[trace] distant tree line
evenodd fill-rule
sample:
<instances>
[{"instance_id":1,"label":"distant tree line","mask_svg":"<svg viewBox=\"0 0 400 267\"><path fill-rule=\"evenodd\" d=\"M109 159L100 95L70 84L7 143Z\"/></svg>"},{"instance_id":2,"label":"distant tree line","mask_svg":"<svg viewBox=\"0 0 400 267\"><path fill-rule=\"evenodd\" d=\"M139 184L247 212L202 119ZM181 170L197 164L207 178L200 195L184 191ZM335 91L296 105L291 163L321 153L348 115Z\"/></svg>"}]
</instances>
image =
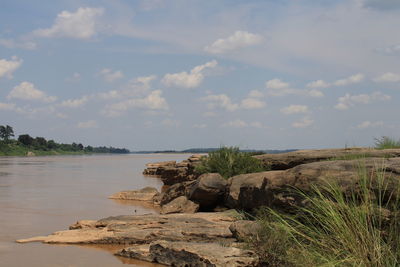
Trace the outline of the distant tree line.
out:
<instances>
[{"instance_id":1,"label":"distant tree line","mask_svg":"<svg viewBox=\"0 0 400 267\"><path fill-rule=\"evenodd\" d=\"M128 149L123 148L105 147L106 146L99 147L85 146L80 143L75 143L70 144L58 143L53 140L47 140L43 137L32 137L28 134L23 134L18 136L17 140L10 139L14 136L14 132L12 127L8 125L4 126L0 124L0 139L3 144L14 144L24 146L36 150L49 151L54 150L58 150L72 152L76 152L101 153L131 153Z\"/></svg>"}]
</instances>

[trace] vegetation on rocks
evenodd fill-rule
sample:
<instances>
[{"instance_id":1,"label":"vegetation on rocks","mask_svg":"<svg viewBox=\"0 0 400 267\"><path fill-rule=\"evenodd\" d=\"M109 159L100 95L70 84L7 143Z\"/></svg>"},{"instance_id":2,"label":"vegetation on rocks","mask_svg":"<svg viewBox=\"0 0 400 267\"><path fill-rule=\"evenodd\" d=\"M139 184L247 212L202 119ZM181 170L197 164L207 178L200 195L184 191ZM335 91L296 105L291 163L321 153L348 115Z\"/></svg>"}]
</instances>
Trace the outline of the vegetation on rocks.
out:
<instances>
[{"instance_id":1,"label":"vegetation on rocks","mask_svg":"<svg viewBox=\"0 0 400 267\"><path fill-rule=\"evenodd\" d=\"M200 174L207 173L218 173L225 178L228 178L236 175L250 173L260 172L266 170L261 161L251 156L251 154L246 152L241 152L238 147L221 147L220 149L209 153L207 157L203 157L200 163L196 167L196 172Z\"/></svg>"},{"instance_id":2,"label":"vegetation on rocks","mask_svg":"<svg viewBox=\"0 0 400 267\"><path fill-rule=\"evenodd\" d=\"M400 262L400 221L398 209L399 205L398 192L389 191L388 181L383 169L378 167L371 173L364 167L360 167L358 175L358 186L352 190L350 194L345 195L337 184L331 183L318 188L314 187L311 193L306 194L298 190L308 204L298 208L294 214L283 214L269 208L260 210L257 220L261 226L257 235L247 241L258 252L263 261L268 263L268 266L368 266L398 266Z\"/></svg>"},{"instance_id":3,"label":"vegetation on rocks","mask_svg":"<svg viewBox=\"0 0 400 267\"><path fill-rule=\"evenodd\" d=\"M400 148L400 140L396 140L387 136L383 136L380 138L375 138L375 148L380 149L387 149Z\"/></svg>"}]
</instances>

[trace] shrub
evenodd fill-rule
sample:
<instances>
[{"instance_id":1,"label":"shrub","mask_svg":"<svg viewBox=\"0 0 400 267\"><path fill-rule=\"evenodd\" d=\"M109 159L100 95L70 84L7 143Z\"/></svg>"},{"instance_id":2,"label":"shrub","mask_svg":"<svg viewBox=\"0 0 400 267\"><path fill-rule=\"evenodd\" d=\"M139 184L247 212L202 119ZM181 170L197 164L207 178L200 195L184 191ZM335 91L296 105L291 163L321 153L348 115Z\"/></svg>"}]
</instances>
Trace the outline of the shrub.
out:
<instances>
[{"instance_id":1,"label":"shrub","mask_svg":"<svg viewBox=\"0 0 400 267\"><path fill-rule=\"evenodd\" d=\"M196 172L200 174L207 173L218 173L222 176L226 178L241 174L259 172L266 170L263 166L261 161L257 159L252 157L249 153L241 152L238 147L221 147L221 148L208 154L208 157L203 157L200 164L196 168Z\"/></svg>"},{"instance_id":2,"label":"shrub","mask_svg":"<svg viewBox=\"0 0 400 267\"><path fill-rule=\"evenodd\" d=\"M375 148L380 149L387 149L396 148L400 148L400 140L396 140L387 136L383 136L380 138L375 138Z\"/></svg>"},{"instance_id":3,"label":"shrub","mask_svg":"<svg viewBox=\"0 0 400 267\"><path fill-rule=\"evenodd\" d=\"M350 195L345 196L337 184L330 184L321 188L314 187L311 193L306 194L298 191L309 205L305 207L298 207L295 214L283 214L267 208L261 210L257 218L262 227L256 239L250 240L250 244L260 255L261 259L269 264L269 260L279 263L285 263L281 266L364 266L369 267L400 266L400 225L398 208L399 202L397 197L400 191L389 192L388 187L387 174L378 168L370 174L365 167L361 167L359 173L358 190L354 189ZM284 247L282 254L273 252L280 246Z\"/></svg>"}]
</instances>

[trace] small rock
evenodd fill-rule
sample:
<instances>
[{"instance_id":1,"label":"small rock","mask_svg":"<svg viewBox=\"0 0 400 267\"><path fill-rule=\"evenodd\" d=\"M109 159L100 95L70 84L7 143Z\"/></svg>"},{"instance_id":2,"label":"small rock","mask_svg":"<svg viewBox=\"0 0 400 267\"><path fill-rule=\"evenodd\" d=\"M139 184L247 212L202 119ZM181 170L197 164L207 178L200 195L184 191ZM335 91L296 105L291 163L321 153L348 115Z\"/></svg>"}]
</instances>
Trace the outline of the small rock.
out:
<instances>
[{"instance_id":1,"label":"small rock","mask_svg":"<svg viewBox=\"0 0 400 267\"><path fill-rule=\"evenodd\" d=\"M240 220L231 224L229 228L235 238L240 241L246 240L254 236L256 236L260 228L259 224L256 223L258 222L246 220Z\"/></svg>"}]
</instances>

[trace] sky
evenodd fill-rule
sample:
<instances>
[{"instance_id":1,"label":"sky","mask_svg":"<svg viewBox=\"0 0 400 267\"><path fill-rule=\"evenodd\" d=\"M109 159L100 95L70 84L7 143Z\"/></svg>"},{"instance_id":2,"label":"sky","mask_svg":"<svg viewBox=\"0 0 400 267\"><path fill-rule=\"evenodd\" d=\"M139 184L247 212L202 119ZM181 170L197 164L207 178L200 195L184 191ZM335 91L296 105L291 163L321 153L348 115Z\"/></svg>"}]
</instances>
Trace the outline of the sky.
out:
<instances>
[{"instance_id":1,"label":"sky","mask_svg":"<svg viewBox=\"0 0 400 267\"><path fill-rule=\"evenodd\" d=\"M400 138L399 102L400 98L400 0L297 0L128 0L66 0L52 1L2 0L0 11L0 125L12 125L17 136L24 133L66 143L78 142L85 145L125 147L132 150L184 149L198 147L237 146L248 149L335 148L358 146L373 146L374 138L385 136Z\"/></svg>"}]
</instances>

